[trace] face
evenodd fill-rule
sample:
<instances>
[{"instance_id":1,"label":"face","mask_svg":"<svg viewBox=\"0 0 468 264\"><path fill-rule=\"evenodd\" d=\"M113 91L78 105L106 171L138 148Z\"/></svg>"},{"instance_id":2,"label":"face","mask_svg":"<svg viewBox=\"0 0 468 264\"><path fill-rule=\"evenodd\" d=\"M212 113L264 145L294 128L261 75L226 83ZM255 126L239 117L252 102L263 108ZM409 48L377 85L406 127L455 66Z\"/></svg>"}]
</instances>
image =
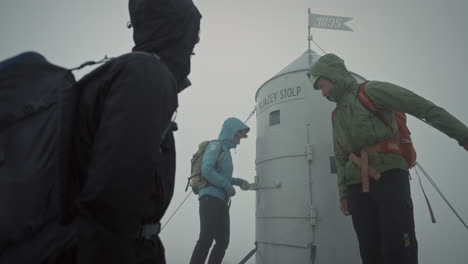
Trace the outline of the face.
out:
<instances>
[{"instance_id":1,"label":"face","mask_svg":"<svg viewBox=\"0 0 468 264\"><path fill-rule=\"evenodd\" d=\"M331 99L329 95L330 90L334 87L334 83L329 80L326 78L321 77L315 82L314 87L315 87L322 92L322 96L326 97L330 99Z\"/></svg>"},{"instance_id":2,"label":"face","mask_svg":"<svg viewBox=\"0 0 468 264\"><path fill-rule=\"evenodd\" d=\"M234 137L234 142L235 140L236 145L239 145L240 144L240 140L243 138L247 138L247 131L245 130L241 130L237 132Z\"/></svg>"},{"instance_id":3,"label":"face","mask_svg":"<svg viewBox=\"0 0 468 264\"><path fill-rule=\"evenodd\" d=\"M193 46L192 50L191 50L189 59L188 68L187 77L180 81L179 86L178 93L182 92L185 89L190 86L191 86L191 83L189 79L188 80L188 76L190 73L190 67L191 57L195 55L195 54L194 50L196 45L200 42L200 31L199 31L196 36Z\"/></svg>"},{"instance_id":4,"label":"face","mask_svg":"<svg viewBox=\"0 0 468 264\"><path fill-rule=\"evenodd\" d=\"M196 46L200 41L200 30L197 36L195 41L194 48L191 53L190 55L192 56L195 55L195 54L194 50Z\"/></svg>"}]
</instances>

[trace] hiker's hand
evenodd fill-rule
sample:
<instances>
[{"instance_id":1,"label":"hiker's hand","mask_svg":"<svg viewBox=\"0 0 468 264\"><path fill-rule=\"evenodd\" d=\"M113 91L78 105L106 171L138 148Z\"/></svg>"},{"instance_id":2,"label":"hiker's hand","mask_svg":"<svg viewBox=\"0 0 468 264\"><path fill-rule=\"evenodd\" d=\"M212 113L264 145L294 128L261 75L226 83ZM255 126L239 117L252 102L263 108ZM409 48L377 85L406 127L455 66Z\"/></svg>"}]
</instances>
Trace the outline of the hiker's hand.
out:
<instances>
[{"instance_id":1,"label":"hiker's hand","mask_svg":"<svg viewBox=\"0 0 468 264\"><path fill-rule=\"evenodd\" d=\"M245 191L250 189L250 183L248 181L244 180L242 180L242 182L240 186L241 189Z\"/></svg>"},{"instance_id":2,"label":"hiker's hand","mask_svg":"<svg viewBox=\"0 0 468 264\"><path fill-rule=\"evenodd\" d=\"M226 188L225 189L226 194L230 197L234 196L236 193L236 192L233 186L232 185L228 185L230 186Z\"/></svg>"},{"instance_id":3,"label":"hiker's hand","mask_svg":"<svg viewBox=\"0 0 468 264\"><path fill-rule=\"evenodd\" d=\"M346 200L341 200L340 203L340 208L343 214L346 216L350 215L350 213L348 209L348 201Z\"/></svg>"},{"instance_id":4,"label":"hiker's hand","mask_svg":"<svg viewBox=\"0 0 468 264\"><path fill-rule=\"evenodd\" d=\"M468 138L463 139L460 143L459 141L459 145L461 145L467 152L468 150Z\"/></svg>"}]
</instances>

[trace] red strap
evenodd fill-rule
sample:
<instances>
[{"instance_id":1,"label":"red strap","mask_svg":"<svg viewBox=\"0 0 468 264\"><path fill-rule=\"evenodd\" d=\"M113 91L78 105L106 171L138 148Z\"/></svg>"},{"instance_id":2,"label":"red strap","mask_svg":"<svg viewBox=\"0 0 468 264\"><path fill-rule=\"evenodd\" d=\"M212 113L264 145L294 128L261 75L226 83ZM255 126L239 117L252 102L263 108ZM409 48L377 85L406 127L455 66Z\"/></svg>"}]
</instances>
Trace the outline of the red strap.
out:
<instances>
[{"instance_id":1,"label":"red strap","mask_svg":"<svg viewBox=\"0 0 468 264\"><path fill-rule=\"evenodd\" d=\"M367 94L365 90L365 86L366 82L360 84L359 93L358 92L358 97L362 104L369 110L374 113L386 124L392 129L392 133L394 132L390 122L380 109L375 105Z\"/></svg>"},{"instance_id":2,"label":"red strap","mask_svg":"<svg viewBox=\"0 0 468 264\"><path fill-rule=\"evenodd\" d=\"M376 152L386 153L399 154L399 156L402 152L402 150L398 141L394 140L385 140L364 148L362 149L369 153Z\"/></svg>"},{"instance_id":3,"label":"red strap","mask_svg":"<svg viewBox=\"0 0 468 264\"><path fill-rule=\"evenodd\" d=\"M378 109L368 96L365 90L365 84L368 82L364 82L360 84L360 86L358 96L359 99L364 106L371 111L374 112L378 111Z\"/></svg>"},{"instance_id":4,"label":"red strap","mask_svg":"<svg viewBox=\"0 0 468 264\"><path fill-rule=\"evenodd\" d=\"M362 188L362 192L367 193L365 192L369 192L370 186L369 180L368 159L368 154L366 151L362 150L361 151L361 174Z\"/></svg>"},{"instance_id":5,"label":"red strap","mask_svg":"<svg viewBox=\"0 0 468 264\"><path fill-rule=\"evenodd\" d=\"M348 159L358 166L360 169L362 165L362 161L361 158L357 157L354 153L350 153L348 156ZM379 172L378 172L372 167L368 165L368 175L374 179L377 180L379 180L381 176Z\"/></svg>"}]
</instances>

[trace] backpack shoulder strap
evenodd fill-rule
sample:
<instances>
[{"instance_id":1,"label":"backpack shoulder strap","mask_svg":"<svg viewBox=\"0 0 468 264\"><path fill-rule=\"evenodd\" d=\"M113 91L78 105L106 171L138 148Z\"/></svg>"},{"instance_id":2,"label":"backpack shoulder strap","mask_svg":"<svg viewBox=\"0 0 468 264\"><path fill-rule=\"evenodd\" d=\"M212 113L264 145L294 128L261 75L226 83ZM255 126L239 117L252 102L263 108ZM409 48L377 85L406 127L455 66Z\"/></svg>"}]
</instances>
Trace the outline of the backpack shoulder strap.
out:
<instances>
[{"instance_id":1,"label":"backpack shoulder strap","mask_svg":"<svg viewBox=\"0 0 468 264\"><path fill-rule=\"evenodd\" d=\"M367 82L364 82L360 84L358 95L358 98L363 105L369 110L373 112L377 112L378 110L378 109L372 101L367 94L365 90L365 86Z\"/></svg>"},{"instance_id":2,"label":"backpack shoulder strap","mask_svg":"<svg viewBox=\"0 0 468 264\"><path fill-rule=\"evenodd\" d=\"M212 140L215 141L219 142L219 143L221 147L221 151L217 159L217 161L221 161L219 160L223 159L225 151L224 152L224 147L221 141L219 140Z\"/></svg>"},{"instance_id":3,"label":"backpack shoulder strap","mask_svg":"<svg viewBox=\"0 0 468 264\"><path fill-rule=\"evenodd\" d=\"M359 88L358 97L359 101L370 111L377 115L377 117L390 127L391 127L391 123L390 122L380 109L375 105L367 94L365 90L365 86L367 82L362 82L364 83L361 83Z\"/></svg>"}]
</instances>

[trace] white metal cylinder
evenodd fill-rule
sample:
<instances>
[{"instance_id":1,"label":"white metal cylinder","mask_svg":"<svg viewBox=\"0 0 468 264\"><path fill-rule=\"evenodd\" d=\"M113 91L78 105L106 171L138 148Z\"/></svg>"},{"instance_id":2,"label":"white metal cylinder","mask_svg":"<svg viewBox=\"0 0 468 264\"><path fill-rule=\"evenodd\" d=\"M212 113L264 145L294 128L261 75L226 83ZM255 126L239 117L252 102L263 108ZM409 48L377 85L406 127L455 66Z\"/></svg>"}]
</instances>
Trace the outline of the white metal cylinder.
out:
<instances>
[{"instance_id":1,"label":"white metal cylinder","mask_svg":"<svg viewBox=\"0 0 468 264\"><path fill-rule=\"evenodd\" d=\"M331 174L331 158L333 154L331 123L331 114L334 104L323 98L320 91L314 90L306 75L310 63L314 63L321 57L312 51L306 52L261 86L257 91L256 98L257 137L256 142L256 182L257 186L256 201L256 239L257 245L256 264L292 263L297 264L316 263L321 264L352 263L360 263L358 245L353 229L350 217L343 216L339 210L339 204L336 174ZM353 75L359 81L365 81L361 76Z\"/></svg>"}]
</instances>

